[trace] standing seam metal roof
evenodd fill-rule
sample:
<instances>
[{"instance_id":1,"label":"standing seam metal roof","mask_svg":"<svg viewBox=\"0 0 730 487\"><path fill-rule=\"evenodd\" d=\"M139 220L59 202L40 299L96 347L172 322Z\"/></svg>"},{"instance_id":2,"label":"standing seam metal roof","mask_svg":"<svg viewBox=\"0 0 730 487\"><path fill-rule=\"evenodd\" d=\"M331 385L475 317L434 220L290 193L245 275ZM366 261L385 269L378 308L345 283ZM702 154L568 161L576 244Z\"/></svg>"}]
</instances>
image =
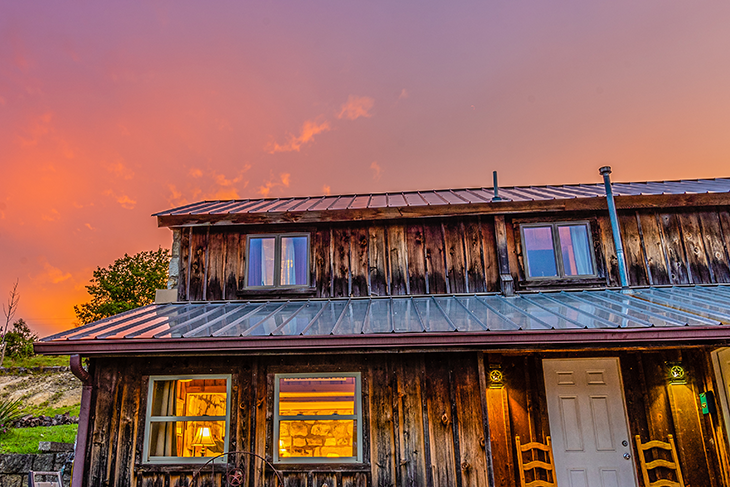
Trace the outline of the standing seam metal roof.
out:
<instances>
[{"instance_id":1,"label":"standing seam metal roof","mask_svg":"<svg viewBox=\"0 0 730 487\"><path fill-rule=\"evenodd\" d=\"M274 198L198 202L157 213L152 216L189 215L216 215L254 213L296 212L336 210L371 209L378 208L475 204L492 202L494 194L492 187L361 194L333 195L310 197ZM730 193L730 178L645 182L612 183L615 196L635 196L644 195ZM605 189L602 183L589 184L499 187L500 200L519 202L564 199L605 197Z\"/></svg>"}]
</instances>

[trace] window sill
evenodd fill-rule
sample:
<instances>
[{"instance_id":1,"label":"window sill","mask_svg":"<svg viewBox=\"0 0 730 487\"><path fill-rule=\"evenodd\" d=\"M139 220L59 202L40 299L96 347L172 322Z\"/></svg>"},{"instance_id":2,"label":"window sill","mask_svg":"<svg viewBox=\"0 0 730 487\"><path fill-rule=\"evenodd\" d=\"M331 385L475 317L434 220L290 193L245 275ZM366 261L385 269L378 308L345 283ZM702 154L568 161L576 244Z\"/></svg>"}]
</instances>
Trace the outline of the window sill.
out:
<instances>
[{"instance_id":1,"label":"window sill","mask_svg":"<svg viewBox=\"0 0 730 487\"><path fill-rule=\"evenodd\" d=\"M275 297L298 296L314 296L316 293L316 287L297 287L295 288L257 288L245 289L237 291L236 295L243 298L254 297Z\"/></svg>"},{"instance_id":2,"label":"window sill","mask_svg":"<svg viewBox=\"0 0 730 487\"><path fill-rule=\"evenodd\" d=\"M520 281L518 285L519 290L540 290L558 288L562 289L567 288L586 288L607 287L607 282L605 278L597 277L589 277L587 278L558 278L554 279L548 278L538 279L532 280L528 279Z\"/></svg>"}]
</instances>

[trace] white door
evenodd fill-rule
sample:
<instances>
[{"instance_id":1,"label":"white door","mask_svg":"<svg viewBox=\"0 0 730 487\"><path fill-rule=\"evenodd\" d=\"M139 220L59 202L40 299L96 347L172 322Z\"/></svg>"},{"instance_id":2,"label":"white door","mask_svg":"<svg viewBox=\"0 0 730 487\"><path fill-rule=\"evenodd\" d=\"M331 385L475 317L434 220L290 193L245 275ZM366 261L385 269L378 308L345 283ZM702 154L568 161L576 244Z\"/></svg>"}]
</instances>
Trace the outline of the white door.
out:
<instances>
[{"instance_id":1,"label":"white door","mask_svg":"<svg viewBox=\"0 0 730 487\"><path fill-rule=\"evenodd\" d=\"M714 351L712 354L718 386L717 396L725 419L725 425L730 438L730 348L724 348Z\"/></svg>"},{"instance_id":2,"label":"white door","mask_svg":"<svg viewBox=\"0 0 730 487\"><path fill-rule=\"evenodd\" d=\"M587 359L545 359L543 363L547 397L549 421L558 485L562 487L623 487L636 486L635 471L623 397L618 358L591 358Z\"/></svg>"}]
</instances>

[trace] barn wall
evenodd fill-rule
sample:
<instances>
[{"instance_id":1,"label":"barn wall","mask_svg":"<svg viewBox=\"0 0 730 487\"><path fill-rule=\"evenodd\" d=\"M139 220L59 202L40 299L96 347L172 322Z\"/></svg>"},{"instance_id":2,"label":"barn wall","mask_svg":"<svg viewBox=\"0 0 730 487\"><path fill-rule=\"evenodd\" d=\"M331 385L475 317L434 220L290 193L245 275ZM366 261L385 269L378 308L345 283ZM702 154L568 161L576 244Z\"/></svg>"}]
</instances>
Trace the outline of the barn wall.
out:
<instances>
[{"instance_id":1,"label":"barn wall","mask_svg":"<svg viewBox=\"0 0 730 487\"><path fill-rule=\"evenodd\" d=\"M329 223L318 226L277 227L276 231L307 231L311 233L310 278L316 297L422 294L431 293L491 292L499 290L492 217L468 217L464 218L410 220L394 222L369 222ZM179 300L227 300L241 298L245 287L246 233L272 232L272 227L249 227L235 226L226 228L206 227L185 228L181 231L178 294Z\"/></svg>"},{"instance_id":2,"label":"barn wall","mask_svg":"<svg viewBox=\"0 0 730 487\"><path fill-rule=\"evenodd\" d=\"M86 486L175 486L190 481L197 466L174 466L144 465L142 459L148 375L232 373L234 377L229 451L247 450L269 458L273 456L273 374L297 371L361 371L364 432L364 463L360 465L285 465L280 467L287 486L308 486L445 486L460 485L467 487L487 486L487 438L483 396L484 380L480 373L480 353L471 352L455 354L434 354L342 355L265 358L220 357L95 359L91 435L87 457ZM244 462L244 468L257 485L275 485L270 472L264 473L260 463Z\"/></svg>"}]
</instances>

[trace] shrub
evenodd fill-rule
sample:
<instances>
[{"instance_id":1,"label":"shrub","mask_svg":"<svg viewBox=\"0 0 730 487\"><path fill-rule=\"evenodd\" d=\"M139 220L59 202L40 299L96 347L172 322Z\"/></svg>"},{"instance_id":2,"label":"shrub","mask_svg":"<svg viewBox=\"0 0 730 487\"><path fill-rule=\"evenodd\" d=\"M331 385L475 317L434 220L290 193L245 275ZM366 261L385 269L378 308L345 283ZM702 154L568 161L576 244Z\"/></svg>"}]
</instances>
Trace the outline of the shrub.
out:
<instances>
[{"instance_id":1,"label":"shrub","mask_svg":"<svg viewBox=\"0 0 730 487\"><path fill-rule=\"evenodd\" d=\"M12 422L19 418L21 414L20 407L21 401L20 399L12 401L10 400L4 400L0 399L0 433L7 433Z\"/></svg>"},{"instance_id":2,"label":"shrub","mask_svg":"<svg viewBox=\"0 0 730 487\"><path fill-rule=\"evenodd\" d=\"M33 344L38 338L29 328L22 318L13 324L13 329L7 333L5 337L6 347L6 355L13 358L24 358L34 355Z\"/></svg>"}]
</instances>

